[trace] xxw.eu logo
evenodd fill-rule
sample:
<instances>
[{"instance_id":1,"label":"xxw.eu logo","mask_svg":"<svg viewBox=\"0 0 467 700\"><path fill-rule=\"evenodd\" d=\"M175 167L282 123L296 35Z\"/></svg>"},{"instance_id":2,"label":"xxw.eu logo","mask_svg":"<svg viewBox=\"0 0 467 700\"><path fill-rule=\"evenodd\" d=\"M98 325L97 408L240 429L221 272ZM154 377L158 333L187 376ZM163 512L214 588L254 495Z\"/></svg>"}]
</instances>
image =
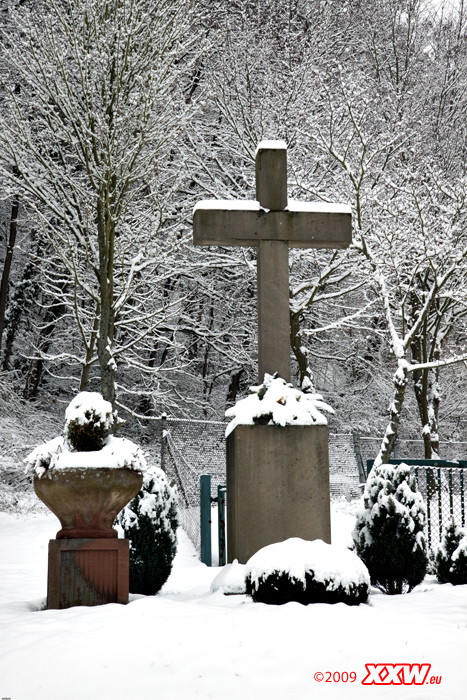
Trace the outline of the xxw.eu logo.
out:
<instances>
[{"instance_id":1,"label":"xxw.eu logo","mask_svg":"<svg viewBox=\"0 0 467 700\"><path fill-rule=\"evenodd\" d=\"M432 664L365 664L367 674L361 684L370 685L421 685L426 683L433 684L437 684L441 683L441 676L431 676L428 681L427 677Z\"/></svg>"}]
</instances>

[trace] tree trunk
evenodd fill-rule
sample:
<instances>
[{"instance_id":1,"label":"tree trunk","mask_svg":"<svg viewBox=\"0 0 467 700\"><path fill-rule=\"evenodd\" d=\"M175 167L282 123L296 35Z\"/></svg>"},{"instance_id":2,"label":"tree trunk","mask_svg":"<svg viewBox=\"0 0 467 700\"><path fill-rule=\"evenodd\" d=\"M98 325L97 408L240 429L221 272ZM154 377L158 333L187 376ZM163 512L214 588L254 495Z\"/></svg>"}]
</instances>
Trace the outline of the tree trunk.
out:
<instances>
[{"instance_id":1,"label":"tree trunk","mask_svg":"<svg viewBox=\"0 0 467 700\"><path fill-rule=\"evenodd\" d=\"M11 266L16 239L17 231L17 220L19 208L19 199L17 195L12 203L9 232L9 238L0 286L0 347L1 349L4 328L5 316Z\"/></svg>"},{"instance_id":2,"label":"tree trunk","mask_svg":"<svg viewBox=\"0 0 467 700\"><path fill-rule=\"evenodd\" d=\"M99 331L97 341L97 352L101 377L101 387L103 398L111 403L114 408L115 402L115 382L116 364L113 354L113 349L115 318L115 313L113 305L113 276L115 228L109 210L111 203L111 194L105 189L100 192L97 204L99 251L99 274L100 308Z\"/></svg>"},{"instance_id":3,"label":"tree trunk","mask_svg":"<svg viewBox=\"0 0 467 700\"><path fill-rule=\"evenodd\" d=\"M374 467L389 463L397 439L397 435L408 379L408 372L406 366L401 362L393 378L394 388L394 398L390 408L390 419L377 456L374 463Z\"/></svg>"},{"instance_id":4,"label":"tree trunk","mask_svg":"<svg viewBox=\"0 0 467 700\"><path fill-rule=\"evenodd\" d=\"M302 390L307 393L313 393L313 374L309 366L308 353L306 349L303 345L300 326L300 313L294 313L290 312L290 337L291 347L299 368L299 385Z\"/></svg>"},{"instance_id":5,"label":"tree trunk","mask_svg":"<svg viewBox=\"0 0 467 700\"><path fill-rule=\"evenodd\" d=\"M30 369L27 374L23 394L24 398L28 400L36 397L41 380L44 365L44 361L41 357L31 361ZM63 307L58 306L49 308L46 315L44 324L38 344L40 350L45 353L48 351L51 342L51 338L55 327L55 323L63 311Z\"/></svg>"},{"instance_id":6,"label":"tree trunk","mask_svg":"<svg viewBox=\"0 0 467 700\"><path fill-rule=\"evenodd\" d=\"M239 370L235 370L231 373L226 402L227 407L235 405L237 394L239 389L241 376L244 372L244 368L242 366Z\"/></svg>"},{"instance_id":7,"label":"tree trunk","mask_svg":"<svg viewBox=\"0 0 467 700\"><path fill-rule=\"evenodd\" d=\"M99 329L99 321L100 309L99 304L97 304L96 313L93 325L93 327L88 347L86 353L85 365L83 366L80 383L80 387L79 391L86 391L88 386L89 376L91 365L91 361L94 351L96 341L97 333Z\"/></svg>"},{"instance_id":8,"label":"tree trunk","mask_svg":"<svg viewBox=\"0 0 467 700\"><path fill-rule=\"evenodd\" d=\"M439 457L439 443L438 422L440 398L439 393L439 368L425 368L413 371L414 385L414 391L417 402L422 428L422 434L424 445L424 459L435 459ZM440 349L435 349L434 353L429 354L427 350L427 331L425 327L422 332L411 345L412 356L414 363L423 363L429 361L436 361L440 359Z\"/></svg>"}]
</instances>

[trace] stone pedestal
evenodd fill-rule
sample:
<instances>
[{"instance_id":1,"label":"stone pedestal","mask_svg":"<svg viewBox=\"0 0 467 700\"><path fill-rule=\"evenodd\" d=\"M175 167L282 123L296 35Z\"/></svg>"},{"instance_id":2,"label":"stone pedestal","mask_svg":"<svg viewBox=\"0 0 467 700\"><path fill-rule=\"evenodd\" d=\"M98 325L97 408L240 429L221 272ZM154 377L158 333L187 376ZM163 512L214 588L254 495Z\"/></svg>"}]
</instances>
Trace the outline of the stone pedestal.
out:
<instances>
[{"instance_id":1,"label":"stone pedestal","mask_svg":"<svg viewBox=\"0 0 467 700\"><path fill-rule=\"evenodd\" d=\"M129 591L129 540L121 539L58 539L49 541L47 609L61 609L76 606L92 606L110 603L128 603Z\"/></svg>"},{"instance_id":2,"label":"stone pedestal","mask_svg":"<svg viewBox=\"0 0 467 700\"><path fill-rule=\"evenodd\" d=\"M264 546L293 537L300 537L307 540L321 539L331 543L329 472L328 437L328 427L324 425L298 426L240 425L227 437L227 546L229 563L236 559L243 564L256 552Z\"/></svg>"}]
</instances>

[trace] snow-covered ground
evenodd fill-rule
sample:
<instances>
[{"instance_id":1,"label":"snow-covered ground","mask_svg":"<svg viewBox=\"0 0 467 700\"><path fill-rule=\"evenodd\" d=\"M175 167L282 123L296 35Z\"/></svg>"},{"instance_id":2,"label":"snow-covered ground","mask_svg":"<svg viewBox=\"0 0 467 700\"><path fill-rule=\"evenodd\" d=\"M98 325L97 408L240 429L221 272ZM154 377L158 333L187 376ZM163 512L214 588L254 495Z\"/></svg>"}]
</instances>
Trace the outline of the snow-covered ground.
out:
<instances>
[{"instance_id":1,"label":"snow-covered ground","mask_svg":"<svg viewBox=\"0 0 467 700\"><path fill-rule=\"evenodd\" d=\"M0 512L0 698L19 700L185 700L212 698L222 700L310 700L314 698L421 700L463 700L467 695L467 586L439 585L430 577L410 595L392 597L373 591L369 603L358 607L290 604L276 607L253 603L245 596L210 592L210 584L221 569L202 565L182 530L179 534L179 549L172 574L161 593L155 597L133 596L128 606L111 605L55 611L41 610L45 601L48 539L53 538L60 525L54 516L38 512L20 516ZM432 664L427 678L441 677L440 684L364 686L365 664ZM356 503L333 503L333 542L349 543ZM322 672L323 680L315 680L315 674Z\"/></svg>"}]
</instances>

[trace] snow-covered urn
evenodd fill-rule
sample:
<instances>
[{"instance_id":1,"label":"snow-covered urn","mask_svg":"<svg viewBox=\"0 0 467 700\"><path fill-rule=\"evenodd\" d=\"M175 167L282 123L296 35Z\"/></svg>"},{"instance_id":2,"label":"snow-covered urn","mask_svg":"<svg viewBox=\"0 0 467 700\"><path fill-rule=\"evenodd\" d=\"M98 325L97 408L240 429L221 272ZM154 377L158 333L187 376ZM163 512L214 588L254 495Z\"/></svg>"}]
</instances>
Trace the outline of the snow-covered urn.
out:
<instances>
[{"instance_id":1,"label":"snow-covered urn","mask_svg":"<svg viewBox=\"0 0 467 700\"><path fill-rule=\"evenodd\" d=\"M366 567L357 555L344 547L328 544L320 540L306 541L300 538L291 538L282 542L269 545L260 550L248 560L245 570L246 593L256 602L278 605L293 601L307 605L311 603L336 603L341 602L351 605L357 605L366 601L370 591L370 577Z\"/></svg>"},{"instance_id":2,"label":"snow-covered urn","mask_svg":"<svg viewBox=\"0 0 467 700\"><path fill-rule=\"evenodd\" d=\"M333 409L324 402L321 395L306 393L294 387L276 374L272 375L266 373L262 385L250 387L249 396L239 401L225 412L226 417L233 419L226 428L226 437L239 425L267 424L272 425L326 425L327 421L321 411L334 413Z\"/></svg>"},{"instance_id":3,"label":"snow-covered urn","mask_svg":"<svg viewBox=\"0 0 467 700\"><path fill-rule=\"evenodd\" d=\"M410 467L404 464L396 466L384 464L371 470L364 492L364 509L358 513L355 529L353 533L357 553L369 569L372 584L387 594L397 594L410 592L415 586L422 582L427 570L428 560L424 530L426 511L422 496L416 489L415 477L410 474Z\"/></svg>"},{"instance_id":4,"label":"snow-covered urn","mask_svg":"<svg viewBox=\"0 0 467 700\"><path fill-rule=\"evenodd\" d=\"M116 417L109 402L105 401L100 394L93 392L80 392L66 410L65 436L60 436L36 448L25 460L26 471L34 474L34 488L37 495L61 521L62 528L56 535L57 539L68 538L115 538L119 534L111 527L120 510L141 490L142 475L146 468L146 461L140 448L130 440L114 437L111 433Z\"/></svg>"},{"instance_id":5,"label":"snow-covered urn","mask_svg":"<svg viewBox=\"0 0 467 700\"><path fill-rule=\"evenodd\" d=\"M450 583L454 585L467 584L467 530L460 527L456 524L452 517L447 526L444 528L441 543L436 552L435 557L435 571L437 578L440 583Z\"/></svg>"},{"instance_id":6,"label":"snow-covered urn","mask_svg":"<svg viewBox=\"0 0 467 700\"><path fill-rule=\"evenodd\" d=\"M123 529L126 538L130 539L130 592L153 596L160 590L170 574L177 547L176 531L179 524L176 489L170 486L163 470L152 465L144 475L142 488L132 501L121 512L117 521Z\"/></svg>"}]
</instances>

